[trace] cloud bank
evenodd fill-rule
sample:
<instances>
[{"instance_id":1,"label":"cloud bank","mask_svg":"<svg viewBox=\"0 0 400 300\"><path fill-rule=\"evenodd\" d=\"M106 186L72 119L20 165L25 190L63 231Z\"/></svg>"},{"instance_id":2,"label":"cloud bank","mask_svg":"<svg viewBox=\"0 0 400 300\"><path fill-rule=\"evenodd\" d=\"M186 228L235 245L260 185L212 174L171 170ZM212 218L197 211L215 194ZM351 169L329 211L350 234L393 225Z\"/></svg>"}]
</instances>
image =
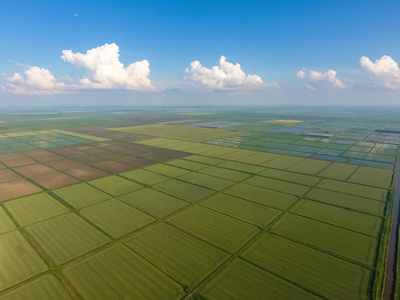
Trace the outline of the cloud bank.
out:
<instances>
[{"instance_id":1,"label":"cloud bank","mask_svg":"<svg viewBox=\"0 0 400 300\"><path fill-rule=\"evenodd\" d=\"M82 68L87 70L85 77L79 80L81 87L85 88L108 89L150 90L155 88L150 81L149 77L150 73L149 62L144 60L133 63L126 67L119 61L119 47L114 43L108 44L89 50L84 54L78 52L74 53L70 50L63 50L61 58L75 67Z\"/></svg>"},{"instance_id":2,"label":"cloud bank","mask_svg":"<svg viewBox=\"0 0 400 300\"><path fill-rule=\"evenodd\" d=\"M234 64L227 62L225 57L222 55L219 61L219 66L214 66L210 69L202 66L200 62L196 60L190 63L189 68L186 68L186 73L190 74L189 78L194 81L202 84L212 89L219 90L248 89L270 88L277 87L277 83L264 83L260 77L256 75L247 75L242 71L240 63Z\"/></svg>"},{"instance_id":3,"label":"cloud bank","mask_svg":"<svg viewBox=\"0 0 400 300\"><path fill-rule=\"evenodd\" d=\"M135 62L126 67L119 61L119 48L115 43L107 44L87 51L86 54L79 53L73 53L72 50L63 50L61 58L76 68L81 68L86 70L86 76L79 79L77 84L68 84L61 82L57 82L55 78L49 70L35 66L30 68L25 73L25 77L17 72L11 77L6 78L6 83L2 87L5 91L17 94L55 94L66 93L82 89L119 89L138 90L142 91L155 89L148 78L150 74L149 62L146 60Z\"/></svg>"},{"instance_id":4,"label":"cloud bank","mask_svg":"<svg viewBox=\"0 0 400 300\"><path fill-rule=\"evenodd\" d=\"M397 63L389 56L385 55L379 59L375 60L374 64L367 56L362 56L359 62L361 66L364 70L372 75L372 82L374 87L387 88L392 89L396 89L400 88L400 70Z\"/></svg>"},{"instance_id":5,"label":"cloud bank","mask_svg":"<svg viewBox=\"0 0 400 300\"><path fill-rule=\"evenodd\" d=\"M3 87L5 90L16 94L55 94L62 93L64 88L65 88L65 84L60 82L56 82L56 80L49 70L43 68L35 67L31 67L25 72L25 76L15 72L13 76L6 79L6 83Z\"/></svg>"},{"instance_id":6,"label":"cloud bank","mask_svg":"<svg viewBox=\"0 0 400 300\"><path fill-rule=\"evenodd\" d=\"M307 80L307 82L306 87L310 89L328 88L339 89L344 88L346 87L340 79L336 78L336 76L337 72L331 69L325 72L324 73L315 71L311 71L307 74L304 67L303 70L298 71L297 76L298 77Z\"/></svg>"}]
</instances>

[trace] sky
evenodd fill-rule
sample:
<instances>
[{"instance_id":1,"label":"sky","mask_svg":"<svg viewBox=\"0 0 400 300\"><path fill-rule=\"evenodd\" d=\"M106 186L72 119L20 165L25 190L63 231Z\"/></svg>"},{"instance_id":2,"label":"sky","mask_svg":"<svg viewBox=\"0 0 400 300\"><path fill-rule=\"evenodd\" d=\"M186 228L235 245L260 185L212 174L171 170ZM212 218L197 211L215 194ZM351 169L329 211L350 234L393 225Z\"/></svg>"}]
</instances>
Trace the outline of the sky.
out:
<instances>
[{"instance_id":1,"label":"sky","mask_svg":"<svg viewBox=\"0 0 400 300\"><path fill-rule=\"evenodd\" d=\"M0 8L0 106L17 105L247 105L400 105L400 38L400 1L306 1L223 1L192 0L134 1L91 1L59 0L55 1L1 0Z\"/></svg>"}]
</instances>

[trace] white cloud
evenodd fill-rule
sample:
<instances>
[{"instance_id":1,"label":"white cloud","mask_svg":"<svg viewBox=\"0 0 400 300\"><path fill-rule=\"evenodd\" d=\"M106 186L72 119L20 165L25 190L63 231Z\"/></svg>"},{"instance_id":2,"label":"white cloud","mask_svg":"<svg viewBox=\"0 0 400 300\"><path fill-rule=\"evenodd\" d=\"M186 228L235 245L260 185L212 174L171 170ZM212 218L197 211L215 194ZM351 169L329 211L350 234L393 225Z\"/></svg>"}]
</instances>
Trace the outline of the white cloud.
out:
<instances>
[{"instance_id":1,"label":"white cloud","mask_svg":"<svg viewBox=\"0 0 400 300\"><path fill-rule=\"evenodd\" d=\"M326 88L334 88L338 89L342 88L346 88L346 87L340 79L336 78L336 76L337 72L331 69L325 72L324 73L315 71L311 71L307 74L305 71L305 67L301 70L297 72L297 77L307 80L308 83L306 84L307 88L311 89Z\"/></svg>"},{"instance_id":2,"label":"white cloud","mask_svg":"<svg viewBox=\"0 0 400 300\"><path fill-rule=\"evenodd\" d=\"M49 70L37 67L30 67L25 73L25 77L18 73L14 73L13 77L6 78L6 83L3 87L6 91L18 94L53 94L62 93L65 86L63 83L58 83L54 77Z\"/></svg>"},{"instance_id":3,"label":"white cloud","mask_svg":"<svg viewBox=\"0 0 400 300\"><path fill-rule=\"evenodd\" d=\"M149 62L146 60L135 62L126 67L119 61L119 48L115 43L109 44L106 43L105 45L89 50L85 54L79 53L74 53L70 50L63 50L61 58L78 68L83 68L87 70L86 76L80 79L80 83L83 88L112 89L150 90L155 88L150 82L149 75L150 75Z\"/></svg>"},{"instance_id":4,"label":"white cloud","mask_svg":"<svg viewBox=\"0 0 400 300\"><path fill-rule=\"evenodd\" d=\"M240 63L234 64L227 62L225 57L222 55L219 62L219 66L214 66L210 69L202 66L200 62L196 60L190 63L189 68L186 69L186 73L190 74L190 79L196 82L198 82L210 88L218 90L243 89L262 88L269 88L278 87L277 83L264 83L260 77L256 75L246 75L241 69Z\"/></svg>"},{"instance_id":5,"label":"white cloud","mask_svg":"<svg viewBox=\"0 0 400 300\"><path fill-rule=\"evenodd\" d=\"M375 60L374 64L369 58L365 56L361 57L359 62L363 69L372 75L372 79L374 87L380 87L392 89L396 89L400 88L400 70L397 63L389 56L385 55L379 59Z\"/></svg>"}]
</instances>

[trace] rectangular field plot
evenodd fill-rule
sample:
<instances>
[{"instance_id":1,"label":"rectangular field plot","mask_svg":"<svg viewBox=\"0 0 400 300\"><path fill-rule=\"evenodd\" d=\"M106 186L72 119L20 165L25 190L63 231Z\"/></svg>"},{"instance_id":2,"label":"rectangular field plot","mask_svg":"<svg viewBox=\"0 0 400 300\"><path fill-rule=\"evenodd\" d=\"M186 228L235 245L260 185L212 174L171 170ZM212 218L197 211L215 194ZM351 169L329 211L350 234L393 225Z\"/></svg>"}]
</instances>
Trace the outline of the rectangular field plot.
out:
<instances>
[{"instance_id":1,"label":"rectangular field plot","mask_svg":"<svg viewBox=\"0 0 400 300\"><path fill-rule=\"evenodd\" d=\"M75 214L71 213L58 217L27 227L27 230L34 238L52 259L57 264L61 264L87 252L100 246L110 241L108 237L99 231L94 227Z\"/></svg>"},{"instance_id":2,"label":"rectangular field plot","mask_svg":"<svg viewBox=\"0 0 400 300\"><path fill-rule=\"evenodd\" d=\"M380 201L352 195L337 192L316 188L307 194L305 198L318 201L323 202L337 206L376 215L383 216L386 204L384 202Z\"/></svg>"},{"instance_id":3,"label":"rectangular field plot","mask_svg":"<svg viewBox=\"0 0 400 300\"><path fill-rule=\"evenodd\" d=\"M389 163L395 163L396 161L396 157L395 155L391 155L375 154L367 154L365 157L366 160L376 161L380 162Z\"/></svg>"},{"instance_id":4,"label":"rectangular field plot","mask_svg":"<svg viewBox=\"0 0 400 300\"><path fill-rule=\"evenodd\" d=\"M208 165L200 163L182 159L178 159L176 160L172 160L168 162L164 163L166 164L177 167L193 171L197 171L206 168Z\"/></svg>"},{"instance_id":5,"label":"rectangular field plot","mask_svg":"<svg viewBox=\"0 0 400 300\"><path fill-rule=\"evenodd\" d=\"M340 228L293 214L287 214L273 226L273 232L293 240L299 241L312 246L350 259L366 265L373 266L375 254L377 249L377 239Z\"/></svg>"},{"instance_id":6,"label":"rectangular field plot","mask_svg":"<svg viewBox=\"0 0 400 300\"><path fill-rule=\"evenodd\" d=\"M194 127L171 125L146 125L142 126L136 126L130 127L116 128L110 129L112 130L145 135L154 136L171 139L176 139L180 140L196 142L200 142L235 135L239 135L240 133L222 129L217 129Z\"/></svg>"},{"instance_id":7,"label":"rectangular field plot","mask_svg":"<svg viewBox=\"0 0 400 300\"><path fill-rule=\"evenodd\" d=\"M130 205L141 209L149 213L158 217L163 217L190 204L185 201L179 199L160 192L149 188L145 188L119 197L119 199Z\"/></svg>"},{"instance_id":8,"label":"rectangular field plot","mask_svg":"<svg viewBox=\"0 0 400 300\"><path fill-rule=\"evenodd\" d=\"M109 176L103 178L97 179L89 182L89 184L93 185L94 186L101 190L114 196L118 196L121 195L143 188L143 186L141 185L120 177L116 176Z\"/></svg>"},{"instance_id":9,"label":"rectangular field plot","mask_svg":"<svg viewBox=\"0 0 400 300\"><path fill-rule=\"evenodd\" d=\"M30 182L24 179L19 179L17 180L10 181L8 182L0 183L0 201L8 200L11 199L28 195L40 192L43 190Z\"/></svg>"},{"instance_id":10,"label":"rectangular field plot","mask_svg":"<svg viewBox=\"0 0 400 300\"><path fill-rule=\"evenodd\" d=\"M368 291L368 285L371 274L369 270L327 254L271 234L266 234L252 244L243 255L245 259L294 283L325 298L332 299L364 299L369 298Z\"/></svg>"},{"instance_id":11,"label":"rectangular field plot","mask_svg":"<svg viewBox=\"0 0 400 300\"><path fill-rule=\"evenodd\" d=\"M10 231L11 231L17 228L13 221L10 218L2 207L0 207L0 234Z\"/></svg>"},{"instance_id":12,"label":"rectangular field plot","mask_svg":"<svg viewBox=\"0 0 400 300\"><path fill-rule=\"evenodd\" d=\"M332 179L341 180L346 180L358 167L358 166L347 164L336 163L332 163L332 164L318 174L318 176Z\"/></svg>"},{"instance_id":13,"label":"rectangular field plot","mask_svg":"<svg viewBox=\"0 0 400 300\"><path fill-rule=\"evenodd\" d=\"M378 236L382 222L381 218L333 206L308 200L302 200L292 208L291 212L320 221L369 235L376 237Z\"/></svg>"},{"instance_id":14,"label":"rectangular field plot","mask_svg":"<svg viewBox=\"0 0 400 300\"><path fill-rule=\"evenodd\" d=\"M349 179L348 181L351 182L363 184L378 187L385 188L389 188L391 184L393 174L392 170L374 168L361 166Z\"/></svg>"},{"instance_id":15,"label":"rectangular field plot","mask_svg":"<svg viewBox=\"0 0 400 300\"><path fill-rule=\"evenodd\" d=\"M47 219L51 218L69 211L69 209L56 200L46 193L42 193L6 202L5 206L15 219L20 226L24 226Z\"/></svg>"},{"instance_id":16,"label":"rectangular field plot","mask_svg":"<svg viewBox=\"0 0 400 300\"><path fill-rule=\"evenodd\" d=\"M111 199L85 208L80 211L81 215L110 235L114 238L119 237L144 226L155 220L155 219L144 213L135 209L120 201L115 199Z\"/></svg>"},{"instance_id":17,"label":"rectangular field plot","mask_svg":"<svg viewBox=\"0 0 400 300\"><path fill-rule=\"evenodd\" d=\"M293 166L288 168L287 170L290 171L302 173L311 175L315 175L320 172L329 165L331 164L331 162L323 161L320 160L306 159Z\"/></svg>"},{"instance_id":18,"label":"rectangular field plot","mask_svg":"<svg viewBox=\"0 0 400 300\"><path fill-rule=\"evenodd\" d=\"M233 187L224 192L225 193L237 197L241 198L264 205L283 210L287 208L297 199L295 196L271 190L263 188L242 183L239 183Z\"/></svg>"},{"instance_id":19,"label":"rectangular field plot","mask_svg":"<svg viewBox=\"0 0 400 300\"><path fill-rule=\"evenodd\" d=\"M210 166L208 167L203 169L198 172L201 173L210 175L221 178L226 179L237 182L242 180L251 176L250 174L227 169L214 166Z\"/></svg>"},{"instance_id":20,"label":"rectangular field plot","mask_svg":"<svg viewBox=\"0 0 400 300\"><path fill-rule=\"evenodd\" d=\"M252 202L228 195L224 194L219 194L200 204L203 206L222 213L255 225L258 226L265 227L275 219L282 211Z\"/></svg>"},{"instance_id":21,"label":"rectangular field plot","mask_svg":"<svg viewBox=\"0 0 400 300\"><path fill-rule=\"evenodd\" d=\"M187 287L193 288L225 261L230 255L192 236L164 223L161 223L129 239L126 244L157 267L167 273L173 278L183 285Z\"/></svg>"},{"instance_id":22,"label":"rectangular field plot","mask_svg":"<svg viewBox=\"0 0 400 300\"><path fill-rule=\"evenodd\" d=\"M0 248L1 252L0 269L0 292L10 287L45 271L49 268L18 230L1 236L0 237Z\"/></svg>"},{"instance_id":23,"label":"rectangular field plot","mask_svg":"<svg viewBox=\"0 0 400 300\"><path fill-rule=\"evenodd\" d=\"M387 190L379 188L363 186L363 185L337 181L328 179L326 179L318 184L318 187L321 188L349 194L381 201L386 201Z\"/></svg>"},{"instance_id":24,"label":"rectangular field plot","mask_svg":"<svg viewBox=\"0 0 400 300\"><path fill-rule=\"evenodd\" d=\"M55 276L49 274L39 278L5 294L0 297L1 300L29 299L48 299L67 300L71 300L73 299L64 288Z\"/></svg>"},{"instance_id":25,"label":"rectangular field plot","mask_svg":"<svg viewBox=\"0 0 400 300\"><path fill-rule=\"evenodd\" d=\"M265 168L257 166L236 162L226 161L219 164L218 167L235 170L238 171L252 174L256 174L261 172L265 170Z\"/></svg>"},{"instance_id":26,"label":"rectangular field plot","mask_svg":"<svg viewBox=\"0 0 400 300\"><path fill-rule=\"evenodd\" d=\"M213 194L215 191L202 187L198 186L188 183L172 179L158 184L153 186L154 189L189 202L194 202L204 198Z\"/></svg>"},{"instance_id":27,"label":"rectangular field plot","mask_svg":"<svg viewBox=\"0 0 400 300\"><path fill-rule=\"evenodd\" d=\"M257 227L218 213L202 207L196 206L184 212L169 219L170 222L209 241L233 252L237 250L242 246L260 230Z\"/></svg>"},{"instance_id":28,"label":"rectangular field plot","mask_svg":"<svg viewBox=\"0 0 400 300\"><path fill-rule=\"evenodd\" d=\"M235 182L228 180L208 175L196 172L192 172L181 176L177 178L177 179L181 180L207 188L218 191L230 186L234 184Z\"/></svg>"},{"instance_id":29,"label":"rectangular field plot","mask_svg":"<svg viewBox=\"0 0 400 300\"><path fill-rule=\"evenodd\" d=\"M288 299L321 299L318 297L295 285L240 259L237 259L227 267L213 279L196 293L200 295L199 299L209 299L256 300L261 298L266 299L277 299L281 300Z\"/></svg>"},{"instance_id":30,"label":"rectangular field plot","mask_svg":"<svg viewBox=\"0 0 400 300\"><path fill-rule=\"evenodd\" d=\"M220 163L224 161L223 160L216 158L204 156L196 155L191 155L184 158L186 160L188 160L205 164L211 165L215 165Z\"/></svg>"},{"instance_id":31,"label":"rectangular field plot","mask_svg":"<svg viewBox=\"0 0 400 300\"><path fill-rule=\"evenodd\" d=\"M304 158L292 156L282 156L267 162L261 164L262 166L274 168L283 170L295 165L298 163L299 163L304 160L306 160Z\"/></svg>"},{"instance_id":32,"label":"rectangular field plot","mask_svg":"<svg viewBox=\"0 0 400 300\"><path fill-rule=\"evenodd\" d=\"M299 184L311 186L318 182L321 179L318 177L296 173L280 170L272 169L268 169L258 174L260 175L276 179L280 179L286 181L297 183Z\"/></svg>"},{"instance_id":33,"label":"rectangular field plot","mask_svg":"<svg viewBox=\"0 0 400 300\"><path fill-rule=\"evenodd\" d=\"M305 193L309 188L308 186L301 185L284 181L264 177L260 176L256 176L246 180L246 184L249 184L264 188L265 188L278 191L283 192L294 195L299 196Z\"/></svg>"},{"instance_id":34,"label":"rectangular field plot","mask_svg":"<svg viewBox=\"0 0 400 300\"><path fill-rule=\"evenodd\" d=\"M142 169L137 169L139 170L135 170L119 174L122 176L143 184L148 185L152 185L169 179L169 177L155 173Z\"/></svg>"},{"instance_id":35,"label":"rectangular field plot","mask_svg":"<svg viewBox=\"0 0 400 300\"><path fill-rule=\"evenodd\" d=\"M73 265L63 271L67 278L84 299L96 299L100 300L119 299L169 299L173 300L181 299L185 294L183 288L178 284L142 258L126 247L118 244Z\"/></svg>"},{"instance_id":36,"label":"rectangular field plot","mask_svg":"<svg viewBox=\"0 0 400 300\"><path fill-rule=\"evenodd\" d=\"M270 161L279 157L280 155L269 153L259 153L243 158L239 159L236 161L243 163L259 165L264 164L269 161Z\"/></svg>"},{"instance_id":37,"label":"rectangular field plot","mask_svg":"<svg viewBox=\"0 0 400 300\"><path fill-rule=\"evenodd\" d=\"M144 169L155 173L156 173L173 178L179 176L189 173L191 171L180 168L163 164L157 164L149 167L147 167Z\"/></svg>"},{"instance_id":38,"label":"rectangular field plot","mask_svg":"<svg viewBox=\"0 0 400 300\"><path fill-rule=\"evenodd\" d=\"M52 192L70 205L75 208L79 208L103 201L112 198L109 195L85 183L81 183L79 184L59 189Z\"/></svg>"}]
</instances>

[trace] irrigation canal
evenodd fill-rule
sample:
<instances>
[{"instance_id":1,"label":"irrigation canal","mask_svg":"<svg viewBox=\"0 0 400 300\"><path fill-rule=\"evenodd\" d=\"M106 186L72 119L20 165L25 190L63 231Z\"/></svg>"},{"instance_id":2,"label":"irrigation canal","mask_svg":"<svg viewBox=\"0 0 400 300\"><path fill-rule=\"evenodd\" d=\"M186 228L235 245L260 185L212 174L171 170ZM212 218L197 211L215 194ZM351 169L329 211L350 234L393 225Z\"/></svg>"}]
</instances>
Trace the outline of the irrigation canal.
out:
<instances>
[{"instance_id":1,"label":"irrigation canal","mask_svg":"<svg viewBox=\"0 0 400 300\"><path fill-rule=\"evenodd\" d=\"M397 274L397 252L399 241L399 213L400 191L400 166L398 166L397 173L395 192L393 208L392 224L391 226L389 243L388 254L386 264L386 271L384 287L382 299L385 300L393 300L395 295L395 291Z\"/></svg>"}]
</instances>

